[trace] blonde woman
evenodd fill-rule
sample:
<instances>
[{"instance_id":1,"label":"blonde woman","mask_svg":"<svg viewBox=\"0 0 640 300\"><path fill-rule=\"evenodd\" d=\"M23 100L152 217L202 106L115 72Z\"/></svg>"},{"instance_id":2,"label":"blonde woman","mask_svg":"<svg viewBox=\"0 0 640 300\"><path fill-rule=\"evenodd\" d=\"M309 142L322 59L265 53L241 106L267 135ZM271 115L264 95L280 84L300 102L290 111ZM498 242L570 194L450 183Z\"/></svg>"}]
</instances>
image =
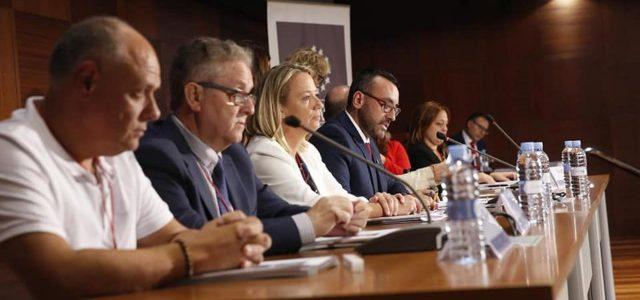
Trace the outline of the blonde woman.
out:
<instances>
[{"instance_id":1,"label":"blonde woman","mask_svg":"<svg viewBox=\"0 0 640 300\"><path fill-rule=\"evenodd\" d=\"M329 82L329 76L331 72L331 69L328 57L321 52L314 48L301 48L296 50L287 57L286 62L287 64L298 65L308 67L311 75L316 86L320 91L324 91L325 87Z\"/></svg>"},{"instance_id":2,"label":"blonde woman","mask_svg":"<svg viewBox=\"0 0 640 300\"><path fill-rule=\"evenodd\" d=\"M248 125L247 129L250 139L246 147L258 177L282 198L291 203L306 205L312 205L323 196L332 195L343 195L353 200L368 201L372 209L371 217L407 214L418 211L422 207L414 200L395 196L385 193L378 193L369 199L354 196L346 192L325 166L317 149L307 141L307 134L304 130L283 125L283 119L290 115L296 116L307 127L314 129L319 128L322 111L322 102L316 95L317 89L309 69L303 66L284 64L271 69L257 90L258 104L255 115Z\"/></svg>"}]
</instances>

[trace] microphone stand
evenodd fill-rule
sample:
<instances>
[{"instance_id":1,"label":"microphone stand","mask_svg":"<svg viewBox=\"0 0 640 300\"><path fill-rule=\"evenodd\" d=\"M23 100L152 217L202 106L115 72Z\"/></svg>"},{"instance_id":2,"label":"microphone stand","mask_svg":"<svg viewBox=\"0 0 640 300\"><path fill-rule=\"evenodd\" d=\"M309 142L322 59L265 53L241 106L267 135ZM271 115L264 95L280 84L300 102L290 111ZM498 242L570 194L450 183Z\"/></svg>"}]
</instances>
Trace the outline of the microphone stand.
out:
<instances>
[{"instance_id":1,"label":"microphone stand","mask_svg":"<svg viewBox=\"0 0 640 300\"><path fill-rule=\"evenodd\" d=\"M615 166L620 168L636 176L640 177L640 170L628 164L608 155L599 150L592 147L587 147L586 149L585 147L585 152L589 154L594 155L614 165Z\"/></svg>"},{"instance_id":2,"label":"microphone stand","mask_svg":"<svg viewBox=\"0 0 640 300\"><path fill-rule=\"evenodd\" d=\"M484 116L491 122L491 124L495 125L501 133L503 135L520 151L521 151L520 147L506 132L498 123L493 117L493 116L487 114L487 115Z\"/></svg>"},{"instance_id":3,"label":"microphone stand","mask_svg":"<svg viewBox=\"0 0 640 300\"><path fill-rule=\"evenodd\" d=\"M448 137L440 132L437 132L437 137L446 142L450 142L455 144L464 146L468 149L480 155L482 155L494 160L502 164L511 168L515 169L517 168L513 165L506 162L505 161L488 154L483 152L481 152L466 145Z\"/></svg>"}]
</instances>

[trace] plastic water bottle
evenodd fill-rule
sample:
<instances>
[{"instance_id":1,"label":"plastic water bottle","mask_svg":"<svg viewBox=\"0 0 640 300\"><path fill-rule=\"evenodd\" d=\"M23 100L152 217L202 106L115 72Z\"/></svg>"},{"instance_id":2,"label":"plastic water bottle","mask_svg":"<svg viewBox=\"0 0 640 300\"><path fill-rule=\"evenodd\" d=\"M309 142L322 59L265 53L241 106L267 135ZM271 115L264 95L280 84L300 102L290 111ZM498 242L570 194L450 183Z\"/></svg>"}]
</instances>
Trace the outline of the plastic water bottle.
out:
<instances>
[{"instance_id":1,"label":"plastic water bottle","mask_svg":"<svg viewBox=\"0 0 640 300\"><path fill-rule=\"evenodd\" d=\"M519 192L520 204L527 215L531 224L539 224L543 222L545 218L544 204L544 187L542 179L542 168L540 159L534 150L534 143L530 142L526 142L521 145L522 152L518 158L516 166L517 172L519 176Z\"/></svg>"},{"instance_id":2,"label":"plastic water bottle","mask_svg":"<svg viewBox=\"0 0 640 300\"><path fill-rule=\"evenodd\" d=\"M565 147L562 152L561 155L562 164L563 166L566 198L570 198L573 197L571 186L571 167L569 163L569 154L572 150L573 142L571 141L565 141L564 143Z\"/></svg>"},{"instance_id":3,"label":"plastic water bottle","mask_svg":"<svg viewBox=\"0 0 640 300\"><path fill-rule=\"evenodd\" d=\"M548 155L544 152L543 147L544 147L542 142L536 142L534 145L534 150L540 159L542 172L542 179L545 192L545 197L544 206L545 214L550 214L552 211L552 180L550 170L550 163Z\"/></svg>"},{"instance_id":4,"label":"plastic water bottle","mask_svg":"<svg viewBox=\"0 0 640 300\"><path fill-rule=\"evenodd\" d=\"M571 190L574 197L582 203L589 203L589 183L587 171L587 161L586 152L581 147L581 140L574 140L572 143L572 151L569 152L569 158L571 185Z\"/></svg>"},{"instance_id":5,"label":"plastic water bottle","mask_svg":"<svg viewBox=\"0 0 640 300\"><path fill-rule=\"evenodd\" d=\"M449 156L447 160L449 174L444 180L443 196L447 202L447 212L448 216L447 227L449 231L445 250L445 259L458 264L471 264L486 261L486 255L482 221L477 216L475 207L478 196L478 173L472 165L472 157L465 147L461 145L454 145L449 147Z\"/></svg>"}]
</instances>

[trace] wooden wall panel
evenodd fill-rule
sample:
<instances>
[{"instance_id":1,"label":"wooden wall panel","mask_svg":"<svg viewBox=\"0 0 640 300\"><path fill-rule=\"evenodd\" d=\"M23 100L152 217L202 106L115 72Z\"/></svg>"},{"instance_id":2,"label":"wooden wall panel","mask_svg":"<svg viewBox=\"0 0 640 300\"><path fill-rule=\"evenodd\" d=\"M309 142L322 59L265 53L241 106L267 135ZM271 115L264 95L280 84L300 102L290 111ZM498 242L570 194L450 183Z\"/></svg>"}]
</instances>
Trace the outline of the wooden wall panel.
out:
<instances>
[{"instance_id":1,"label":"wooden wall panel","mask_svg":"<svg viewBox=\"0 0 640 300\"><path fill-rule=\"evenodd\" d=\"M21 97L23 100L29 96L37 94L43 95L47 90L48 86L48 60L54 45L56 41L63 32L69 26L69 22L62 21L30 14L15 12L16 26L16 32L21 90Z\"/></svg>"},{"instance_id":2,"label":"wooden wall panel","mask_svg":"<svg viewBox=\"0 0 640 300\"><path fill-rule=\"evenodd\" d=\"M157 8L159 1L147 0L117 0L117 8L116 6L117 16L125 20L149 39L151 40L159 38L160 31L159 30L159 21L157 16L158 12Z\"/></svg>"},{"instance_id":3,"label":"wooden wall panel","mask_svg":"<svg viewBox=\"0 0 640 300\"><path fill-rule=\"evenodd\" d=\"M71 0L70 9L71 22L76 22L81 20L90 16L99 15L116 15L117 11L117 5L116 0Z\"/></svg>"},{"instance_id":4,"label":"wooden wall panel","mask_svg":"<svg viewBox=\"0 0 640 300\"><path fill-rule=\"evenodd\" d=\"M88 1L72 0L52 2L41 0L30 0L25 2L19 1L15 9L16 19L15 33L17 46L17 55L11 55L7 57L16 57L19 64L20 93L19 98L24 99L31 95L44 93L47 88L47 66L49 55L56 40L71 23L96 15L115 15L128 22L148 38L158 53L162 71L163 85L158 94L158 100L163 113L168 113L169 93L167 81L171 62L179 45L196 36L222 36L219 11L228 9L228 15L233 17L233 24L229 24L228 34L235 35L240 32L247 32L247 34L239 34L242 38L257 37L266 43L266 19L242 16L242 12L235 9L242 6L231 2L229 7L212 2L200 1L175 1L130 0ZM8 112L15 106L9 106ZM55 8L49 7L55 3ZM10 1L7 6L14 4Z\"/></svg>"},{"instance_id":5,"label":"wooden wall panel","mask_svg":"<svg viewBox=\"0 0 640 300\"><path fill-rule=\"evenodd\" d=\"M559 160L563 140L580 138L584 145L595 145L608 153L640 167L640 109L640 3L632 1L487 1L444 1L428 2L421 10L408 4L394 8L369 2L344 1L351 5L354 71L373 64L388 69L397 75L402 84L400 89L402 113L391 129L399 137L407 127L411 110L425 99L434 99L447 104L452 111L450 132L457 132L463 127L466 116L474 110L490 112L518 141L541 140L553 160ZM640 208L640 189L639 180L592 157L589 169L592 173L607 172L613 175L608 191L609 215L613 235L640 235L636 213ZM515 149L494 129L487 139L490 152L509 161L515 159ZM373 23L368 20L385 20Z\"/></svg>"},{"instance_id":6,"label":"wooden wall panel","mask_svg":"<svg viewBox=\"0 0 640 300\"><path fill-rule=\"evenodd\" d=\"M20 88L18 69L18 64L14 25L14 14L12 10L7 8L0 8L0 120L9 117L12 111L20 107Z\"/></svg>"},{"instance_id":7,"label":"wooden wall panel","mask_svg":"<svg viewBox=\"0 0 640 300\"><path fill-rule=\"evenodd\" d=\"M158 11L157 15L159 22L158 26L161 37L153 41L160 61L161 69L162 85L157 97L158 103L161 110L165 115L169 112L170 94L168 83L171 63L177 51L178 47L194 37L199 36L209 36L220 37L219 19L218 10L213 6L203 2L167 1L158 3Z\"/></svg>"},{"instance_id":8,"label":"wooden wall panel","mask_svg":"<svg viewBox=\"0 0 640 300\"><path fill-rule=\"evenodd\" d=\"M65 21L70 21L70 0L13 0L13 6L15 10L22 12Z\"/></svg>"}]
</instances>

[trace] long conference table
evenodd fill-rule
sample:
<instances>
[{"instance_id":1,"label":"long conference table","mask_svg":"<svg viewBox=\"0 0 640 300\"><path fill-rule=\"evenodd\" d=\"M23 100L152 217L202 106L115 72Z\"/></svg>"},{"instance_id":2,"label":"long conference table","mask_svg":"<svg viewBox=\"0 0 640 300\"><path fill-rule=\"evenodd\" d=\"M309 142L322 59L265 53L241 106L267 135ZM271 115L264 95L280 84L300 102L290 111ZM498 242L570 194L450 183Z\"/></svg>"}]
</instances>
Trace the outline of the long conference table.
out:
<instances>
[{"instance_id":1,"label":"long conference table","mask_svg":"<svg viewBox=\"0 0 640 300\"><path fill-rule=\"evenodd\" d=\"M590 207L555 212L552 223L532 229L531 234L542 236L542 240L533 246L516 246L502 259L490 258L484 263L468 266L455 265L438 261L436 251L374 255L364 256L364 272L352 272L343 266L342 259L338 266L309 277L297 278L223 281L162 288L144 292L116 296L109 299L246 299L318 298L411 299L510 299L515 296L519 299L615 299L605 195L605 190L609 180L608 174L589 177L593 184ZM353 249L310 251L289 257L352 253Z\"/></svg>"}]
</instances>

